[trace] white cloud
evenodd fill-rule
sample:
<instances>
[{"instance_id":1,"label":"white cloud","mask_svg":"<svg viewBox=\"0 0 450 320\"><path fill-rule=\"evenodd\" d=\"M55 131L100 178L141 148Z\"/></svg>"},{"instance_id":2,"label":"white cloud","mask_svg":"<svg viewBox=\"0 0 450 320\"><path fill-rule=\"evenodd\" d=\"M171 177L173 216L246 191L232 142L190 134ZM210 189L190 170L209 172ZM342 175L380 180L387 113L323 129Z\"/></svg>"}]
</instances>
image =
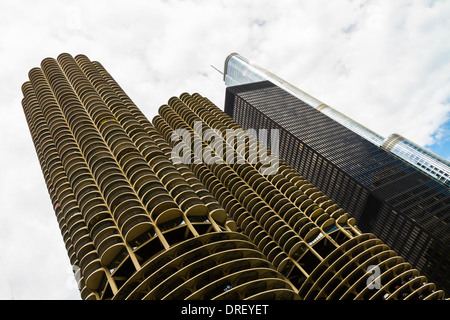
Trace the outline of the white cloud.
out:
<instances>
[{"instance_id":1,"label":"white cloud","mask_svg":"<svg viewBox=\"0 0 450 320\"><path fill-rule=\"evenodd\" d=\"M0 298L13 294L15 298L36 299L79 298L77 291L70 288L70 265L51 207L20 103L21 95L20 88L31 68L39 65L45 57L57 57L59 53L86 54L90 59L100 61L147 116L151 119L170 97L185 92L198 92L222 107L224 99L224 88L221 76L210 65L222 69L225 58L231 51L239 53L383 135L398 132L420 144L429 144L440 138L444 141L448 134L442 129L450 111L450 61L449 26L450 3L446 1L169 1L0 1L0 88L0 107L3 115L0 119L0 166L9 170L1 172L0 201L2 220L0 231L1 272L0 282L8 284L12 290L2 290Z\"/></svg>"},{"instance_id":2,"label":"white cloud","mask_svg":"<svg viewBox=\"0 0 450 320\"><path fill-rule=\"evenodd\" d=\"M431 143L431 136L445 121L450 109L449 103L442 103L450 96L449 79L450 60L448 54L450 47L444 40L449 34L450 23L445 19L450 11L449 2L436 2L433 8L427 7L427 2L334 2L326 7L315 1L309 1L306 8L292 9L277 21L277 27L269 30L268 40L261 50L262 54L253 60L316 97L385 136L395 131L421 144ZM303 15L312 10L319 13L311 17ZM283 41L278 40L276 34L282 34Z\"/></svg>"}]
</instances>

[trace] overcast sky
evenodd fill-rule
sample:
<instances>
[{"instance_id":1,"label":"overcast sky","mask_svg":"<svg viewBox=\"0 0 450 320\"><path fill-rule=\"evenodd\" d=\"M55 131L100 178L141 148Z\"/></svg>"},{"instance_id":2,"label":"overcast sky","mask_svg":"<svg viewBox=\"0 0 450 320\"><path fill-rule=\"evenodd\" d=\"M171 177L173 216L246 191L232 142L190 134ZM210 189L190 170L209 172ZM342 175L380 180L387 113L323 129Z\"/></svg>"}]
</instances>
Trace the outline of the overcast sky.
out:
<instances>
[{"instance_id":1,"label":"overcast sky","mask_svg":"<svg viewBox=\"0 0 450 320\"><path fill-rule=\"evenodd\" d=\"M186 92L203 94L223 109L225 90L221 75L209 65L221 69L228 54L237 52L385 137L396 132L450 160L450 1L411 1L391 0L369 1L319 0L298 1L211 1L12 1L0 0L0 151L0 299L80 299L64 244L55 217L21 105L22 94L20 90L29 70L47 57L56 57L63 52L87 55L91 60L100 61L149 119L157 113L157 109L171 97Z\"/></svg>"}]
</instances>

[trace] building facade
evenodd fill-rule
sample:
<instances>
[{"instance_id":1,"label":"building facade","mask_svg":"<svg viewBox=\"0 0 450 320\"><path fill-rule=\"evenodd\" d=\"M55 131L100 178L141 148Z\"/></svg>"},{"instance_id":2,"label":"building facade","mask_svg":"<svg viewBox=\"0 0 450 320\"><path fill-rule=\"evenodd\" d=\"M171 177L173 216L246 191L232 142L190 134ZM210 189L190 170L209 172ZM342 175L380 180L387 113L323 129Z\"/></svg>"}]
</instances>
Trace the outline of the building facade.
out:
<instances>
[{"instance_id":1,"label":"building facade","mask_svg":"<svg viewBox=\"0 0 450 320\"><path fill-rule=\"evenodd\" d=\"M392 137L383 142L380 136L340 115L338 120L335 112L333 116L323 110L330 109L319 101L315 101L310 96L301 94L268 76L269 80L258 81L263 77L255 78L256 82L239 78L236 71L228 77L234 76L230 84L245 82L248 84L229 86L226 92L225 112L232 117L246 129L279 129L279 155L328 196L349 212L363 231L374 233L415 266L447 290L450 289L450 253L449 249L450 235L448 224L450 220L450 192L446 180L441 179L444 175L436 176L436 171L429 168L446 167L441 161L431 166L425 164L425 159L432 163L431 155L427 158L423 157L426 151L396 134L396 142ZM410 160L416 155L415 166L405 159L407 156ZM400 157L397 150L403 150L404 157ZM418 168L419 162L424 164L422 168ZM267 139L268 147L273 147ZM411 151L414 146L415 154Z\"/></svg>"},{"instance_id":2,"label":"building facade","mask_svg":"<svg viewBox=\"0 0 450 320\"><path fill-rule=\"evenodd\" d=\"M92 62L84 55L72 56L62 53L57 59L48 58L43 60L40 68L33 68L22 88L24 94L23 107L56 216L83 299L193 299L444 299L444 292L371 233L362 233L349 215L291 167L265 149L262 157L255 160L249 150L261 146L249 135L243 144L234 146L227 130L233 129L237 139L246 134L236 123L208 100L196 94L171 98L150 123L99 62ZM231 153L220 154L219 143L230 145Z\"/></svg>"}]
</instances>

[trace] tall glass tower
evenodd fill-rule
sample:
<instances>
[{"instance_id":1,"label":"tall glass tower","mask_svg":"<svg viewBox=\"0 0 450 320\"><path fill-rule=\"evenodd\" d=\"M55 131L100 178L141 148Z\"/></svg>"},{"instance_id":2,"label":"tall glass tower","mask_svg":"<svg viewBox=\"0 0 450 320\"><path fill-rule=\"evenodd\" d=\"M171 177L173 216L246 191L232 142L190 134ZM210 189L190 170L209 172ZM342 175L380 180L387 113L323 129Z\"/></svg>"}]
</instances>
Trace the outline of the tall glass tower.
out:
<instances>
[{"instance_id":1,"label":"tall glass tower","mask_svg":"<svg viewBox=\"0 0 450 320\"><path fill-rule=\"evenodd\" d=\"M62 53L57 59L48 58L43 60L40 68L33 68L23 86L23 107L57 219L83 299L192 299L406 299L444 299L444 293L373 234L361 232L351 217L291 167L262 147L235 122L207 99L197 94L171 98L150 123L99 62L92 62L84 55L72 56ZM256 159L251 149L263 150ZM228 146L228 152L221 153L220 144ZM232 143L242 138L243 144Z\"/></svg>"},{"instance_id":2,"label":"tall glass tower","mask_svg":"<svg viewBox=\"0 0 450 320\"><path fill-rule=\"evenodd\" d=\"M225 83L229 85L226 91L225 111L246 129L278 129L280 133L278 149L281 157L332 199L338 203L355 218L359 227L366 232L373 232L431 278L450 290L449 268L450 264L450 234L448 225L450 221L450 192L447 178L450 168L445 161L402 137L397 135L384 139L305 93L236 54L231 54L225 62Z\"/></svg>"}]
</instances>

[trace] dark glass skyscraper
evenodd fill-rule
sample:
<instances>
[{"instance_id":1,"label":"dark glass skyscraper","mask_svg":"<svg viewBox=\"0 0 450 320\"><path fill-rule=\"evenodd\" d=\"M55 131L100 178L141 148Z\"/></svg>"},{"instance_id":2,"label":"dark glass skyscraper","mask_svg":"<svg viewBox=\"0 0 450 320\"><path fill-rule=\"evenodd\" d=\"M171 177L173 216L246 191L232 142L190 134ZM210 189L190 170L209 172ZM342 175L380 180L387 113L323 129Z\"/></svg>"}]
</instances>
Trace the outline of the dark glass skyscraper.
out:
<instances>
[{"instance_id":1,"label":"dark glass skyscraper","mask_svg":"<svg viewBox=\"0 0 450 320\"><path fill-rule=\"evenodd\" d=\"M269 148L279 149L279 155L307 179L314 184L355 218L359 227L365 232L373 232L414 265L443 287L450 290L450 253L449 249L450 235L448 224L450 220L450 190L444 183L420 170L399 157L376 145L375 141L382 143L381 138L366 128L357 127L358 130L351 130L311 105L317 102L305 94L305 102L276 81L264 80L265 76L252 76L261 81L240 85L230 80L231 85L226 90L225 112L232 117L246 129L279 129L279 145L274 148L267 139ZM235 71L229 78L239 78Z\"/></svg>"}]
</instances>

